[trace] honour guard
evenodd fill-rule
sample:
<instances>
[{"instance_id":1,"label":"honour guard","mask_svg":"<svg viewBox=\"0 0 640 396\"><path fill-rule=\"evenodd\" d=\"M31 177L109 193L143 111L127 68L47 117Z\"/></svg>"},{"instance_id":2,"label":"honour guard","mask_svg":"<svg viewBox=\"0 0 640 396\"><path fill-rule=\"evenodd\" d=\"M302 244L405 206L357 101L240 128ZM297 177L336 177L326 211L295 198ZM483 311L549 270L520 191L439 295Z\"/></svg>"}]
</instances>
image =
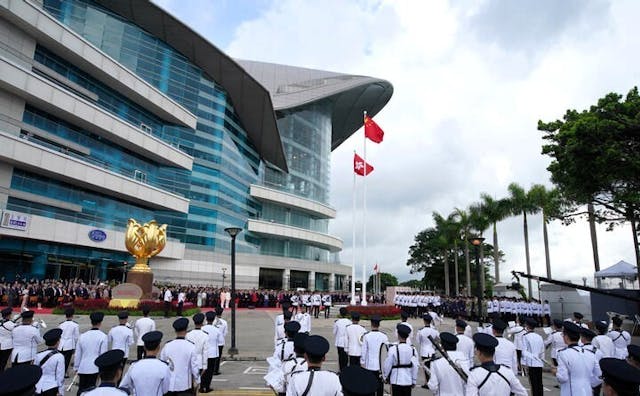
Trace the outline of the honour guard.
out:
<instances>
[{"instance_id":1,"label":"honour guard","mask_svg":"<svg viewBox=\"0 0 640 396\"><path fill-rule=\"evenodd\" d=\"M274 350L273 358L279 360L281 363L295 356L294 349L294 338L301 328L299 322L291 321L284 324L286 338L279 341Z\"/></svg>"},{"instance_id":2,"label":"honour guard","mask_svg":"<svg viewBox=\"0 0 640 396\"><path fill-rule=\"evenodd\" d=\"M596 347L592 345L592 341L596 335L592 330L584 327L580 329L580 333L582 345L582 347L585 352L589 352L593 354L595 358L596 376L592 377L591 382L591 386L593 390L593 395L600 395L602 383L601 377L601 373L599 363L603 356L602 352Z\"/></svg>"},{"instance_id":3,"label":"honour guard","mask_svg":"<svg viewBox=\"0 0 640 396\"><path fill-rule=\"evenodd\" d=\"M351 312L352 323L346 327L347 346L346 351L349 357L348 365L360 365L361 351L361 339L362 335L366 332L365 328L359 324L360 316L360 312Z\"/></svg>"},{"instance_id":4,"label":"honour guard","mask_svg":"<svg viewBox=\"0 0 640 396\"><path fill-rule=\"evenodd\" d=\"M400 324L407 326L410 330L410 332L409 336L406 341L408 345L413 345L412 339L413 335L413 326L409 323L407 322L409 315L410 314L405 311L401 311L401 320ZM396 338L397 336L397 331L396 333Z\"/></svg>"},{"instance_id":5,"label":"honour guard","mask_svg":"<svg viewBox=\"0 0 640 396\"><path fill-rule=\"evenodd\" d=\"M503 337L504 330L506 329L507 325L502 319L495 319L492 328L493 336L498 340L498 344L495 349L494 358L495 363L511 369L516 376L517 374L517 355L515 345L510 341Z\"/></svg>"},{"instance_id":6,"label":"honour guard","mask_svg":"<svg viewBox=\"0 0 640 396\"><path fill-rule=\"evenodd\" d=\"M623 320L617 316L612 319L613 324L613 328L608 334L612 341L614 345L615 349L615 357L619 359L626 359L627 355L627 347L631 342L631 337L629 333L621 329L622 324ZM14 346L15 344L15 338L14 340Z\"/></svg>"},{"instance_id":7,"label":"honour guard","mask_svg":"<svg viewBox=\"0 0 640 396\"><path fill-rule=\"evenodd\" d=\"M350 366L340 373L339 379L342 386L342 393L346 396L372 396L376 395L378 385L378 376L360 367L354 366Z\"/></svg>"},{"instance_id":8,"label":"honour guard","mask_svg":"<svg viewBox=\"0 0 640 396\"><path fill-rule=\"evenodd\" d=\"M218 346L220 343L224 344L224 337L222 334L221 330L213 325L216 315L214 311L208 311L205 316L207 323L203 328L203 332L206 332L208 336L207 361L206 369L202 375L201 385L201 393L206 393L211 390L210 386L215 367L218 367L220 363L220 358Z\"/></svg>"},{"instance_id":9,"label":"honour guard","mask_svg":"<svg viewBox=\"0 0 640 396\"><path fill-rule=\"evenodd\" d=\"M319 295L317 291L314 291L310 298L311 299L312 307L313 314L315 319L318 319L319 315L320 307L322 304L320 293Z\"/></svg>"},{"instance_id":10,"label":"honour guard","mask_svg":"<svg viewBox=\"0 0 640 396\"><path fill-rule=\"evenodd\" d=\"M335 321L333 328L333 333L335 341L335 345L337 349L339 365L340 372L347 366L348 360L348 355L344 348L348 345L347 344L346 327L352 322L346 317L348 313L347 309L344 307L339 308L340 318Z\"/></svg>"},{"instance_id":11,"label":"honour guard","mask_svg":"<svg viewBox=\"0 0 640 396\"><path fill-rule=\"evenodd\" d=\"M550 355L553 363L557 368L557 352L567 346L564 341L564 338L562 333L563 321L554 318L553 323L553 330L551 334L549 334L547 338L544 342L545 347L551 347L551 351ZM610 339L606 338L610 341Z\"/></svg>"},{"instance_id":12,"label":"honour guard","mask_svg":"<svg viewBox=\"0 0 640 396\"><path fill-rule=\"evenodd\" d=\"M608 326L606 322L602 321L595 322L595 327L598 333L593 340L593 345L597 347L602 353L604 358L609 357L615 357L615 348L612 340L607 334Z\"/></svg>"},{"instance_id":13,"label":"honour guard","mask_svg":"<svg viewBox=\"0 0 640 396\"><path fill-rule=\"evenodd\" d=\"M123 351L124 355L122 366L124 369L131 346L134 342L132 329L127 326L129 314L127 311L122 311L118 313L119 325L113 327L108 334L108 340L111 345L111 349L118 349Z\"/></svg>"},{"instance_id":14,"label":"honour guard","mask_svg":"<svg viewBox=\"0 0 640 396\"><path fill-rule=\"evenodd\" d=\"M541 336L534 331L537 324L536 320L532 318L527 318L525 322L527 330L523 337L522 365L528 367L528 373L532 394L532 396L543 396L542 369L544 365L544 358L545 352L544 341Z\"/></svg>"},{"instance_id":15,"label":"honour guard","mask_svg":"<svg viewBox=\"0 0 640 396\"><path fill-rule=\"evenodd\" d=\"M192 395L195 387L200 383L200 376L195 348L193 343L185 339L186 334L189 321L185 318L178 318L173 323L173 327L176 333L176 339L167 342L161 352L160 359L167 362L171 373L171 377L169 389L170 393L175 396L183 396Z\"/></svg>"},{"instance_id":16,"label":"honour guard","mask_svg":"<svg viewBox=\"0 0 640 396\"><path fill-rule=\"evenodd\" d=\"M309 333L310 333L311 329L311 320L310 309L308 309L303 312L301 312L295 315L295 321L297 321L301 326L300 332Z\"/></svg>"},{"instance_id":17,"label":"honour guard","mask_svg":"<svg viewBox=\"0 0 640 396\"><path fill-rule=\"evenodd\" d=\"M57 350L63 332L59 327L48 331L43 335L47 349L37 354L34 363L42 369L42 375L36 386L36 393L42 396L49 396L64 395L64 381L65 375L64 356Z\"/></svg>"},{"instance_id":18,"label":"honour guard","mask_svg":"<svg viewBox=\"0 0 640 396\"><path fill-rule=\"evenodd\" d=\"M638 389L640 385L640 369L633 367L623 360L612 358L603 358L600 363L601 370L603 375L603 394L606 396L639 395Z\"/></svg>"},{"instance_id":19,"label":"honour guard","mask_svg":"<svg viewBox=\"0 0 640 396\"><path fill-rule=\"evenodd\" d=\"M286 396L300 396L304 395L323 396L330 396L341 395L342 389L338 376L334 373L329 371L325 371L321 369L326 355L330 348L329 343L323 336L313 335L307 338L304 345L305 357L308 367L307 371L302 371L293 373L287 387Z\"/></svg>"},{"instance_id":20,"label":"honour guard","mask_svg":"<svg viewBox=\"0 0 640 396\"><path fill-rule=\"evenodd\" d=\"M62 330L62 334L59 346L59 349L64 357L65 367L65 378L68 378L67 372L70 364L72 355L75 351L79 336L79 324L73 320L75 312L73 308L67 308L65 311L65 316L66 320L60 323L58 327Z\"/></svg>"},{"instance_id":21,"label":"honour guard","mask_svg":"<svg viewBox=\"0 0 640 396\"><path fill-rule=\"evenodd\" d=\"M39 330L36 326L32 324L34 313L33 311L26 311L22 313L22 324L14 327L12 331L13 343L13 349L11 358L13 365L26 364L31 364L36 355L38 345L44 342Z\"/></svg>"},{"instance_id":22,"label":"honour guard","mask_svg":"<svg viewBox=\"0 0 640 396\"><path fill-rule=\"evenodd\" d=\"M219 338L218 349L218 356L221 357L223 356L223 350L227 333L227 321L222 318L223 308L219 306L215 308L216 316L213 325L220 331L223 336ZM220 358L218 358L215 366L213 371L213 375L220 375Z\"/></svg>"},{"instance_id":23,"label":"honour guard","mask_svg":"<svg viewBox=\"0 0 640 396\"><path fill-rule=\"evenodd\" d=\"M30 396L35 394L35 386L41 377L42 371L39 366L29 365L22 365L10 368L0 374L0 395L5 396Z\"/></svg>"},{"instance_id":24,"label":"honour guard","mask_svg":"<svg viewBox=\"0 0 640 396\"><path fill-rule=\"evenodd\" d=\"M464 389L465 385L464 380L456 370L454 369L446 358L440 356L431 361L431 374L427 384L433 394L439 396L451 396L464 395ZM442 347L447 353L451 361L464 371L468 376L470 363L464 353L456 351L456 345L459 341L455 335L447 332L442 332L440 338Z\"/></svg>"},{"instance_id":25,"label":"honour guard","mask_svg":"<svg viewBox=\"0 0 640 396\"><path fill-rule=\"evenodd\" d=\"M429 336L436 340L439 336L439 332L435 328L431 326L433 318L428 312L423 314L424 327L417 332L417 341L420 346L420 357L423 362L425 370L425 383L422 387L426 389L429 381L429 372L431 361L431 359L435 352L435 348L429 338Z\"/></svg>"},{"instance_id":26,"label":"honour guard","mask_svg":"<svg viewBox=\"0 0 640 396\"><path fill-rule=\"evenodd\" d=\"M291 379L291 377L294 373L302 371L307 371L308 368L307 363L304 357L305 352L304 345L309 335L305 333L297 333L294 338L294 347L295 357L288 359L283 363L282 368L284 388L280 396L286 393L287 386Z\"/></svg>"},{"instance_id":27,"label":"honour guard","mask_svg":"<svg viewBox=\"0 0 640 396\"><path fill-rule=\"evenodd\" d=\"M195 350L197 357L199 371L202 376L203 370L207 369L209 342L209 335L202 328L205 316L201 313L197 313L192 317L195 328L187 333L185 339L192 342L195 346Z\"/></svg>"},{"instance_id":28,"label":"honour guard","mask_svg":"<svg viewBox=\"0 0 640 396\"><path fill-rule=\"evenodd\" d=\"M96 359L108 350L108 336L100 330L104 315L102 312L92 312L90 318L92 328L81 335L80 336L76 348L76 352L74 360L74 371L79 374L78 396L90 388L95 387L99 372L99 368L95 363Z\"/></svg>"},{"instance_id":29,"label":"honour guard","mask_svg":"<svg viewBox=\"0 0 640 396\"><path fill-rule=\"evenodd\" d=\"M154 319L149 318L149 314L150 310L148 306L143 306L142 311L143 317L136 320L134 327L134 334L137 340L137 361L143 358L145 348L144 347L144 342L142 338L147 332L155 331L156 327Z\"/></svg>"},{"instance_id":30,"label":"honour guard","mask_svg":"<svg viewBox=\"0 0 640 396\"><path fill-rule=\"evenodd\" d=\"M171 379L171 372L167 363L157 358L160 350L160 345L162 337L162 333L158 331L151 331L142 336L145 358L131 364L120 385L123 388L135 393L136 396L162 396L168 393Z\"/></svg>"},{"instance_id":31,"label":"honour guard","mask_svg":"<svg viewBox=\"0 0 640 396\"><path fill-rule=\"evenodd\" d=\"M380 316L375 315L371 317L371 331L364 333L362 339L361 366L372 373L377 379L378 384L376 392L377 396L383 396L383 382L381 376L381 372L380 351L383 344L388 344L389 342L387 335L380 331L379 328L381 320Z\"/></svg>"},{"instance_id":32,"label":"honour guard","mask_svg":"<svg viewBox=\"0 0 640 396\"><path fill-rule=\"evenodd\" d=\"M585 353L584 349L578 345L580 338L580 327L574 323L566 320L563 324L563 333L567 347L559 351L557 357L558 363L558 367L552 369L552 374L555 374L560 386L561 396L586 395L592 394L592 379L600 376L599 368L596 362L595 355L591 353Z\"/></svg>"},{"instance_id":33,"label":"honour guard","mask_svg":"<svg viewBox=\"0 0 640 396\"><path fill-rule=\"evenodd\" d=\"M518 396L528 396L527 392L511 369L495 364L493 358L498 341L496 338L486 334L479 333L472 336L475 343L475 353L478 359L481 364L472 368L469 373L465 390L466 396L508 396L511 394Z\"/></svg>"},{"instance_id":34,"label":"honour guard","mask_svg":"<svg viewBox=\"0 0 640 396\"><path fill-rule=\"evenodd\" d=\"M407 341L411 332L410 328L401 322L396 328L399 343L392 345L389 349L388 354L383 366L383 375L391 385L393 395L398 396L411 395L412 387L416 385L419 363L416 351Z\"/></svg>"},{"instance_id":35,"label":"honour guard","mask_svg":"<svg viewBox=\"0 0 640 396\"><path fill-rule=\"evenodd\" d=\"M10 318L12 312L11 308L7 307L1 311L2 319L0 319L0 373L4 370L7 364L12 353L13 346L13 342L12 331L15 326L14 322Z\"/></svg>"},{"instance_id":36,"label":"honour guard","mask_svg":"<svg viewBox=\"0 0 640 396\"><path fill-rule=\"evenodd\" d=\"M122 362L125 357L123 351L119 349L114 349L106 352L97 357L93 363L99 368L100 384L98 387L93 387L84 392L82 396L128 396L127 392L117 387L117 383L122 377L123 370L122 366Z\"/></svg>"},{"instance_id":37,"label":"honour guard","mask_svg":"<svg viewBox=\"0 0 640 396\"><path fill-rule=\"evenodd\" d=\"M322 301L324 308L324 318L327 319L330 317L330 312L332 304L332 299L331 295L327 293L322 296Z\"/></svg>"},{"instance_id":38,"label":"honour guard","mask_svg":"<svg viewBox=\"0 0 640 396\"><path fill-rule=\"evenodd\" d=\"M291 311L288 310L283 312L283 318L284 322L280 325L277 327L276 332L276 345L282 340L286 338L285 329L285 325L292 320L293 315Z\"/></svg>"},{"instance_id":39,"label":"honour guard","mask_svg":"<svg viewBox=\"0 0 640 396\"><path fill-rule=\"evenodd\" d=\"M288 317L290 321L292 316L289 303L282 303L281 307L282 309L282 314L277 315L274 321L274 344L277 344L279 340L284 337L284 332L283 328L285 321L285 317L289 316Z\"/></svg>"},{"instance_id":40,"label":"honour guard","mask_svg":"<svg viewBox=\"0 0 640 396\"><path fill-rule=\"evenodd\" d=\"M455 349L464 353L467 358L468 362L473 362L474 350L474 343L472 339L464 334L467 324L464 320L458 319L456 322L456 335L459 340Z\"/></svg>"}]
</instances>

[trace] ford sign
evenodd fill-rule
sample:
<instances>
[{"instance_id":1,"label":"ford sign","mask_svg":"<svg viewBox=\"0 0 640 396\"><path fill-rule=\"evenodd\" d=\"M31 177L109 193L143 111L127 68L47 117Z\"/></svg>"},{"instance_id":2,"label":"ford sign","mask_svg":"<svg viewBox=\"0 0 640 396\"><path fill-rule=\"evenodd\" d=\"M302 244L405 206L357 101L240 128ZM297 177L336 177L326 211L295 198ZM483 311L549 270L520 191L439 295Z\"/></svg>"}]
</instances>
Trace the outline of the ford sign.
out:
<instances>
[{"instance_id":1,"label":"ford sign","mask_svg":"<svg viewBox=\"0 0 640 396\"><path fill-rule=\"evenodd\" d=\"M95 242L101 242L107 239L107 234L103 231L98 229L94 229L89 232L89 239Z\"/></svg>"}]
</instances>

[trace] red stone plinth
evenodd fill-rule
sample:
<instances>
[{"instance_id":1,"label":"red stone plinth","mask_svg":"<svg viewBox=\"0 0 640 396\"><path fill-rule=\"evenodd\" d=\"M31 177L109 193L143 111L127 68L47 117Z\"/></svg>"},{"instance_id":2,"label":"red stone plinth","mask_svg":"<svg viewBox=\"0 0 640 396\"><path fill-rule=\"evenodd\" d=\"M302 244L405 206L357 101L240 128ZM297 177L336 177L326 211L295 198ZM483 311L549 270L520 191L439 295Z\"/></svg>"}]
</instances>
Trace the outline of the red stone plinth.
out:
<instances>
[{"instance_id":1,"label":"red stone plinth","mask_svg":"<svg viewBox=\"0 0 640 396\"><path fill-rule=\"evenodd\" d=\"M131 271L127 273L127 283L132 283L138 285L142 290L143 294L141 299L148 299L152 298L153 274L152 272L135 272Z\"/></svg>"}]
</instances>

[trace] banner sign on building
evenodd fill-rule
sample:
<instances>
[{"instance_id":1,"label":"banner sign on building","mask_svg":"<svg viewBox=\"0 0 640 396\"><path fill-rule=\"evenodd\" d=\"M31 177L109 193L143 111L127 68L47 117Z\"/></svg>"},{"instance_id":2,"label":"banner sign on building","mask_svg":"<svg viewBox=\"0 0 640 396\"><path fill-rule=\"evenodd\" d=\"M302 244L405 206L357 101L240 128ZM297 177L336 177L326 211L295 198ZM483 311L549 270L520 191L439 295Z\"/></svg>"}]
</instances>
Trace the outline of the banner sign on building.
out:
<instances>
[{"instance_id":1,"label":"banner sign on building","mask_svg":"<svg viewBox=\"0 0 640 396\"><path fill-rule=\"evenodd\" d=\"M102 242L106 240L107 238L107 234L103 231L98 229L94 229L94 230L89 231L88 235L90 240L94 241L95 242Z\"/></svg>"},{"instance_id":2,"label":"banner sign on building","mask_svg":"<svg viewBox=\"0 0 640 396\"><path fill-rule=\"evenodd\" d=\"M30 216L23 213L4 210L2 214L2 218L0 222L0 227L8 228L23 231L27 231L29 227L30 223Z\"/></svg>"}]
</instances>

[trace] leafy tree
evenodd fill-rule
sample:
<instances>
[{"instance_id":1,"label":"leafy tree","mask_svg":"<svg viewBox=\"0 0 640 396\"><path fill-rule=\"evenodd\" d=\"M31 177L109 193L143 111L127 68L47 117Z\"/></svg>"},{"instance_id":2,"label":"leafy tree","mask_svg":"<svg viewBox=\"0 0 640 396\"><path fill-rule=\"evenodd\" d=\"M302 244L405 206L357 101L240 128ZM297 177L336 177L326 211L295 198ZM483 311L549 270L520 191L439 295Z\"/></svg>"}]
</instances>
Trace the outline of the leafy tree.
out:
<instances>
[{"instance_id":1,"label":"leafy tree","mask_svg":"<svg viewBox=\"0 0 640 396\"><path fill-rule=\"evenodd\" d=\"M398 286L398 280L396 276L389 273L382 272L378 275L380 275L380 290L385 291L388 286ZM372 291L373 289L373 281L375 274L371 274L367 282L367 290Z\"/></svg>"},{"instance_id":2,"label":"leafy tree","mask_svg":"<svg viewBox=\"0 0 640 396\"><path fill-rule=\"evenodd\" d=\"M499 258L498 254L499 250L497 228L497 223L503 220L510 215L509 201L505 199L495 199L487 194L483 193L481 196L481 205L483 209L483 213L492 225L493 227L493 236L494 256L494 276L496 284L500 282L499 265Z\"/></svg>"},{"instance_id":3,"label":"leafy tree","mask_svg":"<svg viewBox=\"0 0 640 396\"><path fill-rule=\"evenodd\" d=\"M567 110L563 119L545 123L539 120L538 129L545 132L543 137L547 142L542 148L542 153L551 157L552 161L547 169L551 172L552 180L567 200L576 205L593 204L595 208L594 215L598 221L608 223L610 228L627 221L631 223L637 265L640 276L640 249L638 245L637 223L640 219L640 152L640 97L637 87L633 87L622 101L622 95L611 93L600 99L597 104L584 111ZM565 216L576 214L566 209Z\"/></svg>"},{"instance_id":4,"label":"leafy tree","mask_svg":"<svg viewBox=\"0 0 640 396\"><path fill-rule=\"evenodd\" d=\"M561 206L559 193L557 189L547 190L545 186L538 184L532 186L529 192L529 195L534 204L542 211L543 225L543 236L545 252L545 258L547 277L551 279L551 270L549 246L547 224L552 218L558 216L559 211Z\"/></svg>"},{"instance_id":5,"label":"leafy tree","mask_svg":"<svg viewBox=\"0 0 640 396\"><path fill-rule=\"evenodd\" d=\"M523 224L525 248L526 266L527 275L531 274L528 231L527 214L534 214L541 210L537 207L530 194L525 191L526 190L516 183L511 183L508 187L510 194L509 202L513 216L523 214ZM530 278L528 280L528 291L530 298L532 295L532 282Z\"/></svg>"},{"instance_id":6,"label":"leafy tree","mask_svg":"<svg viewBox=\"0 0 640 396\"><path fill-rule=\"evenodd\" d=\"M455 243L454 242L457 237L456 232L456 223L454 213L445 218L437 212L433 212L432 214L438 233L438 237L436 243L438 247L442 250L444 271L445 275L444 279L445 291L445 295L450 295L450 278L449 274L450 272L448 256L449 258L449 252Z\"/></svg>"},{"instance_id":7,"label":"leafy tree","mask_svg":"<svg viewBox=\"0 0 640 396\"><path fill-rule=\"evenodd\" d=\"M464 209L455 208L454 211L456 213L457 217L456 217L460 231L460 236L462 237L464 246L464 258L465 262L466 290L471 290L471 276L470 265L469 244L468 239L471 235L471 223L469 214Z\"/></svg>"},{"instance_id":8,"label":"leafy tree","mask_svg":"<svg viewBox=\"0 0 640 396\"><path fill-rule=\"evenodd\" d=\"M490 223L486 215L485 215L483 206L479 203L475 203L469 207L470 219L472 227L482 237L487 228L489 227ZM484 254L485 252L484 243L480 245L479 254L480 264L484 263ZM481 277L481 284L483 291L485 287L485 277ZM481 273L484 274L484 266Z\"/></svg>"},{"instance_id":9,"label":"leafy tree","mask_svg":"<svg viewBox=\"0 0 640 396\"><path fill-rule=\"evenodd\" d=\"M422 279L412 279L406 281L400 282L398 286L410 287L416 289L423 289L425 285Z\"/></svg>"}]
</instances>

